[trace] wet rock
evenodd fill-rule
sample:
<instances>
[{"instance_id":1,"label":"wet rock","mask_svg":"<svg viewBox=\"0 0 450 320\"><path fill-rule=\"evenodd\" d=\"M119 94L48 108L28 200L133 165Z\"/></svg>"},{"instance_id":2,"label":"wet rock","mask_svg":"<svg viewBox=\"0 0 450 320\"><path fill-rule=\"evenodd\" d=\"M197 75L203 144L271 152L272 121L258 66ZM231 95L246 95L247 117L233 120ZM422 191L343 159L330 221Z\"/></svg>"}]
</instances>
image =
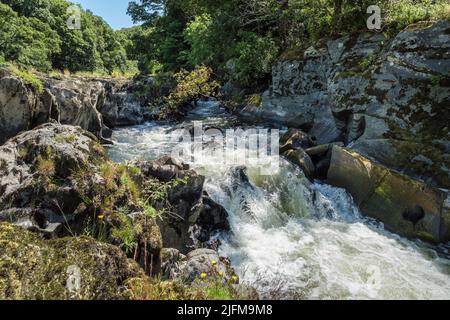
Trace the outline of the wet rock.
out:
<instances>
[{"instance_id":1,"label":"wet rock","mask_svg":"<svg viewBox=\"0 0 450 320\"><path fill-rule=\"evenodd\" d=\"M328 182L333 185L347 189L352 195L364 214L383 222L385 227L389 230L411 238L420 238L426 241L435 242L446 242L450 240L448 232L449 228L449 222L445 207L446 192L432 187L421 181L413 179L379 164L351 150L334 146L332 155L331 164L328 174Z\"/></svg>"},{"instance_id":2,"label":"wet rock","mask_svg":"<svg viewBox=\"0 0 450 320\"><path fill-rule=\"evenodd\" d=\"M0 223L0 255L2 263L0 263L0 299L39 300L70 300L74 299L87 300L112 300L129 298L126 282L132 278L144 278L143 273L137 264L127 258L119 248L86 237L57 239L44 241L35 234L5 223Z\"/></svg>"},{"instance_id":3,"label":"wet rock","mask_svg":"<svg viewBox=\"0 0 450 320\"><path fill-rule=\"evenodd\" d=\"M294 164L298 166L302 169L305 174L306 177L311 180L315 177L316 173L316 169L314 164L310 157L303 149L299 148L295 150L289 150L282 154L289 161Z\"/></svg>"},{"instance_id":4,"label":"wet rock","mask_svg":"<svg viewBox=\"0 0 450 320\"><path fill-rule=\"evenodd\" d=\"M314 146L315 144L312 138L307 134L300 130L291 128L280 140L280 154L291 149L296 149L298 148L307 149Z\"/></svg>"},{"instance_id":5,"label":"wet rock","mask_svg":"<svg viewBox=\"0 0 450 320\"><path fill-rule=\"evenodd\" d=\"M141 103L133 93L138 90L132 81L116 79L117 80L103 80L102 82L105 92L105 100L98 110L99 110L102 115L106 125L111 127L141 124L147 118Z\"/></svg>"}]
</instances>

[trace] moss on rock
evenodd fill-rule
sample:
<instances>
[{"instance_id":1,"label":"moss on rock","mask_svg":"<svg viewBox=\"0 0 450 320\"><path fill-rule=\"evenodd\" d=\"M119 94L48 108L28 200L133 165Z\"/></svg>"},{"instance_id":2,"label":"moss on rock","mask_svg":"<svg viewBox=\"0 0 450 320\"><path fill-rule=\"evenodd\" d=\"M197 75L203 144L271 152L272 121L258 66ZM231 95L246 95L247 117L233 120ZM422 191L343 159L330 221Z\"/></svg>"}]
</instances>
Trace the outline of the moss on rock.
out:
<instances>
[{"instance_id":1,"label":"moss on rock","mask_svg":"<svg viewBox=\"0 0 450 320\"><path fill-rule=\"evenodd\" d=\"M119 248L86 237L68 238L46 241L35 234L9 224L0 224L0 299L126 299L130 298L126 280L133 278L145 278L142 271L136 263L128 259Z\"/></svg>"}]
</instances>

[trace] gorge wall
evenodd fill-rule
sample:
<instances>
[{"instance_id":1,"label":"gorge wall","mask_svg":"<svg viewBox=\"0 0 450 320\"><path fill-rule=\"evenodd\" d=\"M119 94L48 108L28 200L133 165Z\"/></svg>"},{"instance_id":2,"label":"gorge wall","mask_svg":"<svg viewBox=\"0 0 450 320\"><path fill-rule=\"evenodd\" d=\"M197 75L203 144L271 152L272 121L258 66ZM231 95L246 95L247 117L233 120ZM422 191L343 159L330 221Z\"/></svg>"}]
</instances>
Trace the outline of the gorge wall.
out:
<instances>
[{"instance_id":1,"label":"gorge wall","mask_svg":"<svg viewBox=\"0 0 450 320\"><path fill-rule=\"evenodd\" d=\"M237 111L241 116L274 121L290 127L300 128L316 138L319 144L341 141L363 155L404 173L424 180L437 187L450 188L450 149L448 124L450 117L450 21L414 24L391 39L380 33L368 33L320 42L304 51L303 56L291 60L278 62L273 66L272 87L262 95L262 104L258 106L248 105Z\"/></svg>"},{"instance_id":2,"label":"gorge wall","mask_svg":"<svg viewBox=\"0 0 450 320\"><path fill-rule=\"evenodd\" d=\"M111 136L112 132L110 128L117 126L138 124L152 116L149 109L144 107L139 98L134 95L136 83L132 80L120 79L99 79L58 76L52 77L41 74L39 76L44 85L44 90L41 94L34 88L23 80L6 70L0 70L0 144L20 132L25 131L52 120L65 124L79 126L93 133L105 143Z\"/></svg>"}]
</instances>

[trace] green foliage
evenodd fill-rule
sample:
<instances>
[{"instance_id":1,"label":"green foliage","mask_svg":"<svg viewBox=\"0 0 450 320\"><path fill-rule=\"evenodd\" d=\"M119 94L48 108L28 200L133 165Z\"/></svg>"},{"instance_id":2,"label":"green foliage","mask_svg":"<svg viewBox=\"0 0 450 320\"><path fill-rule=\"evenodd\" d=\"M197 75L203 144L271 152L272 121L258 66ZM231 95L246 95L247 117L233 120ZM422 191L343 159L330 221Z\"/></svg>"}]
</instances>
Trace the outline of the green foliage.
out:
<instances>
[{"instance_id":1,"label":"green foliage","mask_svg":"<svg viewBox=\"0 0 450 320\"><path fill-rule=\"evenodd\" d=\"M42 81L34 74L30 71L26 70L21 70L14 66L10 66L8 69L12 72L11 73L20 78L25 82L23 83L30 85L35 89L37 93L41 94L44 90L44 86Z\"/></svg>"},{"instance_id":2,"label":"green foliage","mask_svg":"<svg viewBox=\"0 0 450 320\"><path fill-rule=\"evenodd\" d=\"M134 31L136 35L132 51L141 62L140 69L145 72L150 72L155 63L165 71L178 71L182 69L192 69L199 65L214 66L214 72L225 80L233 80L244 86L252 86L263 81L270 73L270 66L280 53L284 57L296 58L313 42L323 37L336 37L367 30L366 23L369 16L366 9L371 5L377 4L382 8L383 31L397 32L412 23L422 20L449 18L450 14L448 0L382 0L375 3L370 0L285 0L226 0L221 2L205 0L181 0L175 1L142 0L131 2L128 11L135 21L140 21L145 24Z\"/></svg>"},{"instance_id":3,"label":"green foliage","mask_svg":"<svg viewBox=\"0 0 450 320\"><path fill-rule=\"evenodd\" d=\"M374 53L370 53L372 54L368 54L360 63L359 66L362 71L364 71L373 65L377 58L377 55Z\"/></svg>"},{"instance_id":4,"label":"green foliage","mask_svg":"<svg viewBox=\"0 0 450 320\"><path fill-rule=\"evenodd\" d=\"M227 63L231 79L235 80L244 85L251 85L252 80L264 78L270 72L272 64L277 56L278 48L274 40L269 36L261 37L254 33L247 32L242 36L242 40L236 44L236 57Z\"/></svg>"},{"instance_id":5,"label":"green foliage","mask_svg":"<svg viewBox=\"0 0 450 320\"><path fill-rule=\"evenodd\" d=\"M252 94L254 95L250 95L245 98L245 103L248 105L259 106L257 107L261 106L262 102L262 98L260 94Z\"/></svg>"},{"instance_id":6,"label":"green foliage","mask_svg":"<svg viewBox=\"0 0 450 320\"><path fill-rule=\"evenodd\" d=\"M6 60L14 63L22 68L32 67L38 70L47 72L53 69L68 70L72 72L83 71L101 71L109 74L116 73L130 73L136 71L136 64L127 59L127 52L121 43L121 39L109 26L105 21L88 11L81 10L81 30L72 30L67 27L67 21L71 13L66 10L73 4L64 0L2 0L0 4L0 42L1 54Z\"/></svg>"},{"instance_id":7,"label":"green foliage","mask_svg":"<svg viewBox=\"0 0 450 320\"><path fill-rule=\"evenodd\" d=\"M409 25L420 21L440 19L450 19L450 5L447 0L438 0L434 1L428 0L394 0L392 1L387 1L383 2L383 8L386 15L384 22L392 33L405 28Z\"/></svg>"},{"instance_id":8,"label":"green foliage","mask_svg":"<svg viewBox=\"0 0 450 320\"><path fill-rule=\"evenodd\" d=\"M218 82L212 80L212 69L205 66L200 66L190 72L182 69L179 73L175 74L176 84L174 89L164 100L163 116L169 116L176 115L183 112L183 108L185 108L187 104L199 98L207 98L214 95L219 86Z\"/></svg>"},{"instance_id":9,"label":"green foliage","mask_svg":"<svg viewBox=\"0 0 450 320\"><path fill-rule=\"evenodd\" d=\"M136 248L137 244L137 240L138 236L142 233L142 229L139 224L133 224L132 220L128 217L126 213L126 209L122 209L115 214L119 220L119 226L112 228L111 236L120 243L120 247L128 254L132 252Z\"/></svg>"}]
</instances>

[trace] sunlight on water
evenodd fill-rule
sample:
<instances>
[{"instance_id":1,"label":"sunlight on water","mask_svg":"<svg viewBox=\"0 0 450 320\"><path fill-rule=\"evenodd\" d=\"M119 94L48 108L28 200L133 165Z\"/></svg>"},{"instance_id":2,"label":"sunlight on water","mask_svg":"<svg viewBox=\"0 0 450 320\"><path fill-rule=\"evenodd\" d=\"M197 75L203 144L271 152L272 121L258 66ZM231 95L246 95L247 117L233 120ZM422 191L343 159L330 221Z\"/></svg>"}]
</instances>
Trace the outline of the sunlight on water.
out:
<instances>
[{"instance_id":1,"label":"sunlight on water","mask_svg":"<svg viewBox=\"0 0 450 320\"><path fill-rule=\"evenodd\" d=\"M206 189L212 198L224 206L230 214L231 234L221 236L221 253L229 257L244 282L256 286L262 298L337 299L450 299L450 261L439 257L436 251L419 242L413 242L384 231L381 225L362 216L345 190L318 183L310 183L301 172L285 161L281 161L280 171L272 176L260 176L257 166L248 166L247 170L220 164L220 159L206 158L201 164L191 163L193 167L207 177ZM150 123L141 126L119 129L114 133L115 145L111 147L109 153L114 160L119 162L129 159L153 159L166 154L174 147L172 134L175 126L168 124ZM192 113L183 126L188 126L192 120L208 117L210 124L230 126L229 120L217 106L206 103Z\"/></svg>"}]
</instances>

